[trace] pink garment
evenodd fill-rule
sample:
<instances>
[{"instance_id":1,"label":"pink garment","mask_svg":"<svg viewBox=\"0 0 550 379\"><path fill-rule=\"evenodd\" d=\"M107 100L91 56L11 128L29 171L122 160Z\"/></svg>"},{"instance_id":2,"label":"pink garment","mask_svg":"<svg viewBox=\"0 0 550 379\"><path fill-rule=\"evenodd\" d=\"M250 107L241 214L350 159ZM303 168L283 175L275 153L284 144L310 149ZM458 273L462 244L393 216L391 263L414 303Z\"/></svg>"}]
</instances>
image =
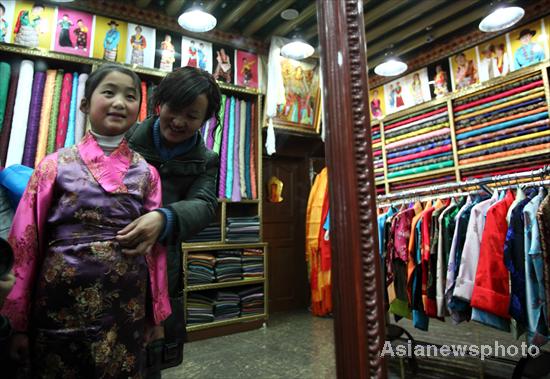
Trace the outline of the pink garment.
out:
<instances>
[{"instance_id":1,"label":"pink garment","mask_svg":"<svg viewBox=\"0 0 550 379\"><path fill-rule=\"evenodd\" d=\"M16 212L9 238L10 243L14 250L15 260L14 270L17 280L0 313L9 317L15 330L27 331L32 301L31 296L34 291L36 281L41 269L44 256L50 242L47 238L47 228L46 221L52 211L51 207L54 202L54 192L58 181L64 178L57 178L58 166L58 152L45 157L35 170L23 195ZM76 147L84 164L101 187L109 194L128 194L128 190L123 180L131 165L142 157L130 150L125 140L119 146L110 156L105 156L93 137L88 133ZM167 275L166 250L159 244L155 244L152 253L146 256L153 307L154 323L158 324L170 315L171 309L169 301ZM147 212L161 207L161 188L159 175L155 168L149 165L150 179L144 186L149 187L142 201L143 212Z\"/></svg>"},{"instance_id":2,"label":"pink garment","mask_svg":"<svg viewBox=\"0 0 550 379\"><path fill-rule=\"evenodd\" d=\"M386 149L390 149L399 147L425 140L450 133L450 128L444 128L424 134L412 137L402 140L391 143L386 145Z\"/></svg>"}]
</instances>

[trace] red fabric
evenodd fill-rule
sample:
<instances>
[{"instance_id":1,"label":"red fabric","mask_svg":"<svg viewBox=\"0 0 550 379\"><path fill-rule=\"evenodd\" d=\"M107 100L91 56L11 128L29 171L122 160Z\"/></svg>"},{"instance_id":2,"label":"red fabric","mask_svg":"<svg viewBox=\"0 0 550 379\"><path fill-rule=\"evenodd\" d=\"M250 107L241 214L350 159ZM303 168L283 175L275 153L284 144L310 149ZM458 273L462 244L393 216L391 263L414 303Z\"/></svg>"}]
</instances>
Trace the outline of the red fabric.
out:
<instances>
[{"instance_id":1,"label":"red fabric","mask_svg":"<svg viewBox=\"0 0 550 379\"><path fill-rule=\"evenodd\" d=\"M468 109L475 106L483 104L502 98L518 93L543 85L542 79L537 81L533 82L520 87L515 88L483 99L478 100L458 106L454 107L455 112L462 110Z\"/></svg>"},{"instance_id":2,"label":"red fabric","mask_svg":"<svg viewBox=\"0 0 550 379\"><path fill-rule=\"evenodd\" d=\"M446 112L448 108L444 107L446 108L441 108L424 114L409 118L408 119L397 122L390 125L385 125L384 128L385 131L390 130L397 127L401 125L403 125L432 116L437 114Z\"/></svg>"},{"instance_id":3,"label":"red fabric","mask_svg":"<svg viewBox=\"0 0 550 379\"><path fill-rule=\"evenodd\" d=\"M70 73L65 73L63 77L60 102L59 107L59 111L57 123L55 149L57 150L64 147L67 132L69 116L70 112L70 106L72 93L72 89L73 75Z\"/></svg>"},{"instance_id":4,"label":"red fabric","mask_svg":"<svg viewBox=\"0 0 550 379\"><path fill-rule=\"evenodd\" d=\"M432 307L435 312L431 312L434 314L429 314L428 310L429 306L428 303L429 303L427 295L427 287L429 270L430 248L431 243L430 234L430 229L432 222L432 215L436 208L432 206L425 210L422 214L421 235L422 235L421 256L422 287L422 298L426 315L430 317L436 317L437 315L436 307Z\"/></svg>"},{"instance_id":5,"label":"red fabric","mask_svg":"<svg viewBox=\"0 0 550 379\"><path fill-rule=\"evenodd\" d=\"M423 151L416 153L411 154L390 159L390 160L386 163L391 164L402 162L419 158L435 154L443 153L444 152L451 151L452 147L451 145L445 145L436 148Z\"/></svg>"},{"instance_id":6,"label":"red fabric","mask_svg":"<svg viewBox=\"0 0 550 379\"><path fill-rule=\"evenodd\" d=\"M486 216L486 220L481 242L479 258L475 281L471 301L471 306L496 315L509 319L510 317L508 310L510 301L509 273L504 263L504 248L508 226L506 218L507 212L513 202L515 197L512 191L508 190L504 199L498 202L489 209Z\"/></svg>"}]
</instances>

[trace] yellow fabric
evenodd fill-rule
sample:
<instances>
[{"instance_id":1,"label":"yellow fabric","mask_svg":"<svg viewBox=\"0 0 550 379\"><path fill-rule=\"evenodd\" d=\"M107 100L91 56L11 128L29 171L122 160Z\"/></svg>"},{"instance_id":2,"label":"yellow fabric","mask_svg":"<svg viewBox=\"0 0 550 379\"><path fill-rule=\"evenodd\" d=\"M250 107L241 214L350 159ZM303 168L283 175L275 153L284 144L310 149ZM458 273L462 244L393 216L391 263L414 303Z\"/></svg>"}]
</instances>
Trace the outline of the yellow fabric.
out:
<instances>
[{"instance_id":1,"label":"yellow fabric","mask_svg":"<svg viewBox=\"0 0 550 379\"><path fill-rule=\"evenodd\" d=\"M382 143L380 142L376 142L378 143L375 143L371 146L373 146L373 149L381 147Z\"/></svg>"},{"instance_id":2,"label":"yellow fabric","mask_svg":"<svg viewBox=\"0 0 550 379\"><path fill-rule=\"evenodd\" d=\"M478 151L486 149L510 144L536 138L545 136L550 135L550 130L549 130L539 132L511 138L472 147L462 150L458 152L459 155L467 153L472 152Z\"/></svg>"},{"instance_id":3,"label":"yellow fabric","mask_svg":"<svg viewBox=\"0 0 550 379\"><path fill-rule=\"evenodd\" d=\"M449 123L447 122L443 122L445 123L442 123L431 126L421 129L404 134L400 135L399 136L386 139L385 142L387 144L397 141L423 134L443 128L448 127Z\"/></svg>"},{"instance_id":4,"label":"yellow fabric","mask_svg":"<svg viewBox=\"0 0 550 379\"><path fill-rule=\"evenodd\" d=\"M306 260L308 263L308 272L310 268L312 254L317 251L319 247L318 240L321 224L322 210L324 198L326 191L328 180L327 168L325 167L316 177L309 195L306 213Z\"/></svg>"},{"instance_id":5,"label":"yellow fabric","mask_svg":"<svg viewBox=\"0 0 550 379\"><path fill-rule=\"evenodd\" d=\"M44 89L41 112L40 119L36 153L35 160L35 168L39 163L45 157L46 153L48 134L50 115L52 106L56 75L57 71L55 70L47 70L47 74Z\"/></svg>"},{"instance_id":6,"label":"yellow fabric","mask_svg":"<svg viewBox=\"0 0 550 379\"><path fill-rule=\"evenodd\" d=\"M544 89L540 89L539 92L534 93L531 95L523 97L507 102L503 103L474 112L459 116L455 118L455 121L459 121L461 120L470 118L479 115L497 110L503 108L513 105L517 104L533 99L544 96Z\"/></svg>"}]
</instances>

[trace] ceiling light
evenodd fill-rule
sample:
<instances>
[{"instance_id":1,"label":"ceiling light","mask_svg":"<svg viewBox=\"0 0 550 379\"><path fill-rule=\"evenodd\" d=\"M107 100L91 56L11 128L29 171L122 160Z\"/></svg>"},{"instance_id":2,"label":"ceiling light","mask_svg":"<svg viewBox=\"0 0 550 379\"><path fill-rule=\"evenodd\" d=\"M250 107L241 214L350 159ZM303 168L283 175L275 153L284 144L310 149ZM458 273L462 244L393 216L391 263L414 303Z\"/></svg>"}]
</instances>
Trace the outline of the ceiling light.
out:
<instances>
[{"instance_id":1,"label":"ceiling light","mask_svg":"<svg viewBox=\"0 0 550 379\"><path fill-rule=\"evenodd\" d=\"M52 2L59 3L63 3L74 2L74 0L51 0Z\"/></svg>"},{"instance_id":2,"label":"ceiling light","mask_svg":"<svg viewBox=\"0 0 550 379\"><path fill-rule=\"evenodd\" d=\"M284 10L283 10L280 15L284 20L292 20L298 17L299 16L299 12L295 9L289 8Z\"/></svg>"},{"instance_id":3,"label":"ceiling light","mask_svg":"<svg viewBox=\"0 0 550 379\"><path fill-rule=\"evenodd\" d=\"M285 57L293 59L298 60L304 59L310 56L314 53L314 48L309 44L301 40L295 39L290 42L284 45L281 49L281 55Z\"/></svg>"},{"instance_id":4,"label":"ceiling light","mask_svg":"<svg viewBox=\"0 0 550 379\"><path fill-rule=\"evenodd\" d=\"M524 16L525 12L523 8L516 6L504 6L496 9L487 16L481 21L479 25L479 29L484 32L494 32L502 30L510 27L515 24Z\"/></svg>"},{"instance_id":5,"label":"ceiling light","mask_svg":"<svg viewBox=\"0 0 550 379\"><path fill-rule=\"evenodd\" d=\"M178 19L178 24L183 28L189 31L194 32L206 32L212 30L216 26L217 22L216 18L212 15L204 11L200 8L192 8L181 14Z\"/></svg>"},{"instance_id":6,"label":"ceiling light","mask_svg":"<svg viewBox=\"0 0 550 379\"><path fill-rule=\"evenodd\" d=\"M408 67L407 64L395 58L391 58L378 65L374 68L374 72L378 75L383 76L395 76L401 74L406 71Z\"/></svg>"}]
</instances>

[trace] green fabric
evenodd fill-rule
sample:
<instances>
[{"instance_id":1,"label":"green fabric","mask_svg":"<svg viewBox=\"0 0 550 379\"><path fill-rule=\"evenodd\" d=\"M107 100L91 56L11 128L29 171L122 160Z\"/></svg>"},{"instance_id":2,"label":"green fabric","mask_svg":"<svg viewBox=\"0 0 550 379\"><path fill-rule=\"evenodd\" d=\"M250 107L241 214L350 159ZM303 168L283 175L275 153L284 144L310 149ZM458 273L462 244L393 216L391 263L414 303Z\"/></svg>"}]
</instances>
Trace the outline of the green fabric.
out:
<instances>
[{"instance_id":1,"label":"green fabric","mask_svg":"<svg viewBox=\"0 0 550 379\"><path fill-rule=\"evenodd\" d=\"M11 71L11 65L5 62L0 62L0 131L2 130L8 94Z\"/></svg>"},{"instance_id":2,"label":"green fabric","mask_svg":"<svg viewBox=\"0 0 550 379\"><path fill-rule=\"evenodd\" d=\"M222 134L224 126L225 107L226 99L226 95L222 95L221 104L219 113L220 117L219 117L221 125L217 128L216 133L214 137L214 141L213 150L214 151L218 154L220 153L222 137Z\"/></svg>"},{"instance_id":3,"label":"green fabric","mask_svg":"<svg viewBox=\"0 0 550 379\"><path fill-rule=\"evenodd\" d=\"M394 314L408 319L412 319L412 315L408 302L406 302L400 299L396 298L392 302L389 307L389 311Z\"/></svg>"},{"instance_id":4,"label":"green fabric","mask_svg":"<svg viewBox=\"0 0 550 379\"><path fill-rule=\"evenodd\" d=\"M388 178L391 178L403 176L416 174L425 172L444 168L453 166L453 160L449 160L442 162L428 165L399 171L393 172L388 174Z\"/></svg>"},{"instance_id":5,"label":"green fabric","mask_svg":"<svg viewBox=\"0 0 550 379\"><path fill-rule=\"evenodd\" d=\"M55 86L53 97L52 106L48 131L48 140L47 145L46 154L50 154L55 152L56 136L61 93L64 71L62 70L58 70L56 75Z\"/></svg>"}]
</instances>

